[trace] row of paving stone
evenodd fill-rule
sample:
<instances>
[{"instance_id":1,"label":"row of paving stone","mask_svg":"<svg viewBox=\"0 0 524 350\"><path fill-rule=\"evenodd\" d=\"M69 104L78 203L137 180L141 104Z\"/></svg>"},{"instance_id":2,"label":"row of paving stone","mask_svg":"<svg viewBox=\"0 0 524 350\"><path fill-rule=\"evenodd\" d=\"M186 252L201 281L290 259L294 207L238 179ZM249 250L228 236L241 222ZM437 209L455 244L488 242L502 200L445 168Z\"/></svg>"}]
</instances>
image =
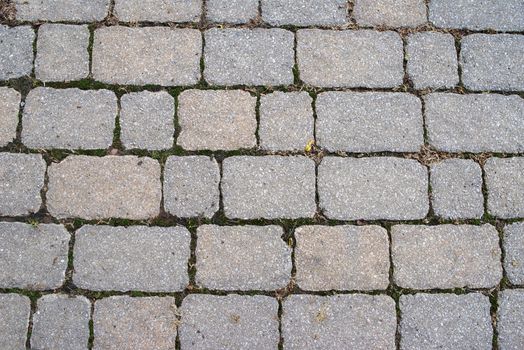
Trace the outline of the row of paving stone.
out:
<instances>
[{"instance_id":1,"label":"row of paving stone","mask_svg":"<svg viewBox=\"0 0 524 350\"><path fill-rule=\"evenodd\" d=\"M421 32L409 35L405 52L401 36L394 31L302 29L295 33L282 29L208 29L203 34L197 29L174 29L167 27L134 27L117 26L95 29L90 73L90 55L88 51L90 35L87 25L45 24L39 27L35 61L33 46L36 34L31 26L12 27L0 26L0 81L32 74L33 66L36 78L45 81L72 81L91 77L98 81L111 84L181 86L196 85L202 77L210 84L221 86L246 85L290 85L294 83L295 43L296 36L296 62L301 80L306 84L319 87L348 87L397 88L404 83L404 59L407 59L407 74L417 89L455 87L459 82L459 65L454 37L450 34L434 32ZM463 37L460 42L460 63L463 83L466 88L477 91L490 90L514 91L524 89L524 59L521 54L524 49L524 34L471 34ZM204 68L201 73L202 44Z\"/></svg>"}]
</instances>

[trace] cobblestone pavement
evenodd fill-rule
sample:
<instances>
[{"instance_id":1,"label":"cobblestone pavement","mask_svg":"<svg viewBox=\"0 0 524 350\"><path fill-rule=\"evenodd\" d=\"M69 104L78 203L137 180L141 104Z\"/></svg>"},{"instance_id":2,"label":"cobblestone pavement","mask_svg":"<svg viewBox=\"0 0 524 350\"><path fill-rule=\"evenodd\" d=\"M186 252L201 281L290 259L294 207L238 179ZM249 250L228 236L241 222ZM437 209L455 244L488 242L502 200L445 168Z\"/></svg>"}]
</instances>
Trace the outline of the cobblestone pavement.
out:
<instances>
[{"instance_id":1,"label":"cobblestone pavement","mask_svg":"<svg viewBox=\"0 0 524 350\"><path fill-rule=\"evenodd\" d=\"M155 349L277 349L524 350L524 0L0 0L0 350Z\"/></svg>"}]
</instances>

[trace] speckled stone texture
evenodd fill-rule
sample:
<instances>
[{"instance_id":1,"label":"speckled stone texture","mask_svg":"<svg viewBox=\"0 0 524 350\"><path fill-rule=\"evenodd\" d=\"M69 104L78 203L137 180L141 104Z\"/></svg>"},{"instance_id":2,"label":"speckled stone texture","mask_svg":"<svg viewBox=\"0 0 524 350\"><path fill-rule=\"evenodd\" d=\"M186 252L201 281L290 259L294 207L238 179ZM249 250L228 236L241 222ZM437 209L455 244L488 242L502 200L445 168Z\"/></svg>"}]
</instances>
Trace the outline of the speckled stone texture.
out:
<instances>
[{"instance_id":1,"label":"speckled stone texture","mask_svg":"<svg viewBox=\"0 0 524 350\"><path fill-rule=\"evenodd\" d=\"M325 0L321 1L315 0L261 0L262 19L271 25L279 26L283 25L304 26L327 26L342 25L347 22L347 0Z\"/></svg>"},{"instance_id":2,"label":"speckled stone texture","mask_svg":"<svg viewBox=\"0 0 524 350\"><path fill-rule=\"evenodd\" d=\"M28 297L12 293L8 294L0 294L0 348L5 349L25 349L27 335L29 324L29 319L31 308L31 303Z\"/></svg>"},{"instance_id":3,"label":"speckled stone texture","mask_svg":"<svg viewBox=\"0 0 524 350\"><path fill-rule=\"evenodd\" d=\"M524 218L524 157L514 157L505 159L501 158L492 158L487 161L484 167L486 175L486 182L488 197L487 206L488 212L492 215L502 218Z\"/></svg>"},{"instance_id":4,"label":"speckled stone texture","mask_svg":"<svg viewBox=\"0 0 524 350\"><path fill-rule=\"evenodd\" d=\"M515 290L506 290L499 293L497 321L498 337L498 342L500 350L519 350L524 348L524 328L521 321L524 319L524 289L517 289Z\"/></svg>"},{"instance_id":5,"label":"speckled stone texture","mask_svg":"<svg viewBox=\"0 0 524 350\"><path fill-rule=\"evenodd\" d=\"M38 0L12 0L16 7L16 19L24 21L45 21L56 22L60 21L75 22L102 21L107 16L110 5L110 0L48 0L44 1Z\"/></svg>"},{"instance_id":6,"label":"speckled stone texture","mask_svg":"<svg viewBox=\"0 0 524 350\"><path fill-rule=\"evenodd\" d=\"M16 136L17 127L19 122L18 116L21 98L21 94L16 90L6 87L0 87L0 147L2 147L13 141Z\"/></svg>"},{"instance_id":7,"label":"speckled stone texture","mask_svg":"<svg viewBox=\"0 0 524 350\"><path fill-rule=\"evenodd\" d=\"M33 43L35 36L33 29L29 26L9 27L5 25L0 25L0 80L6 80L30 75L32 71L33 61Z\"/></svg>"},{"instance_id":8,"label":"speckled stone texture","mask_svg":"<svg viewBox=\"0 0 524 350\"><path fill-rule=\"evenodd\" d=\"M120 21L129 22L195 22L200 20L202 5L202 0L139 0L115 0L114 14Z\"/></svg>"},{"instance_id":9,"label":"speckled stone texture","mask_svg":"<svg viewBox=\"0 0 524 350\"><path fill-rule=\"evenodd\" d=\"M503 246L505 254L504 263L504 267L508 280L515 285L524 285L524 222L518 222L516 223L510 224L504 227Z\"/></svg>"},{"instance_id":10,"label":"speckled stone texture","mask_svg":"<svg viewBox=\"0 0 524 350\"><path fill-rule=\"evenodd\" d=\"M364 26L377 26L400 27L414 27L426 23L426 5L424 0L355 0L354 5L353 16L358 24Z\"/></svg>"},{"instance_id":11,"label":"speckled stone texture","mask_svg":"<svg viewBox=\"0 0 524 350\"><path fill-rule=\"evenodd\" d=\"M208 20L214 22L238 24L247 23L255 19L259 14L259 0L206 0L206 14Z\"/></svg>"}]
</instances>

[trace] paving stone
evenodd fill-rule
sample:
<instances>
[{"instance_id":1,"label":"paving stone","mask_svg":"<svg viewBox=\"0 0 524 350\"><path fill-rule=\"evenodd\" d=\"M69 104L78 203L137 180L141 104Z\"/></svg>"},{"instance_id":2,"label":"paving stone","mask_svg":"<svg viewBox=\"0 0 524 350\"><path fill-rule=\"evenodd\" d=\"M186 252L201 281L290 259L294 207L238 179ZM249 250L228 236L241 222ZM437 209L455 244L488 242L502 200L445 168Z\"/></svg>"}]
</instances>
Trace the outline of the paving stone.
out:
<instances>
[{"instance_id":1,"label":"paving stone","mask_svg":"<svg viewBox=\"0 0 524 350\"><path fill-rule=\"evenodd\" d=\"M435 93L425 96L425 115L429 141L431 145L441 151L452 152L471 152L475 153L488 152L501 152L516 153L524 151L524 107L524 100L517 95L505 96L497 94L473 94L465 95L446 93Z\"/></svg>"},{"instance_id":2,"label":"paving stone","mask_svg":"<svg viewBox=\"0 0 524 350\"><path fill-rule=\"evenodd\" d=\"M87 25L42 24L38 30L37 51L35 63L35 70L36 78L43 81L68 81L79 80L85 78L89 75L89 56L88 49L90 34Z\"/></svg>"},{"instance_id":3,"label":"paving stone","mask_svg":"<svg viewBox=\"0 0 524 350\"><path fill-rule=\"evenodd\" d=\"M157 92L142 91L130 93L121 97L120 123L121 131L121 139L124 146L128 149L164 150L173 147L175 129L174 125L175 105L174 98L165 91Z\"/></svg>"},{"instance_id":4,"label":"paving stone","mask_svg":"<svg viewBox=\"0 0 524 350\"><path fill-rule=\"evenodd\" d=\"M54 164L49 167L49 182L47 196L47 206L50 213L57 218L78 217L86 219L123 218L139 220L153 218L159 214L161 197L160 166L157 161L147 157L123 156L94 157L88 156L70 156L58 164Z\"/></svg>"},{"instance_id":5,"label":"paving stone","mask_svg":"<svg viewBox=\"0 0 524 350\"><path fill-rule=\"evenodd\" d=\"M325 0L321 1L311 0L261 0L262 17L264 21L272 25L278 26L283 25L306 26L311 26L316 25L321 26L344 25L347 21L347 0Z\"/></svg>"},{"instance_id":6,"label":"paving stone","mask_svg":"<svg viewBox=\"0 0 524 350\"><path fill-rule=\"evenodd\" d=\"M359 25L368 26L408 27L415 27L426 23L427 19L425 0L356 0L354 4L353 16Z\"/></svg>"},{"instance_id":7,"label":"paving stone","mask_svg":"<svg viewBox=\"0 0 524 350\"><path fill-rule=\"evenodd\" d=\"M178 122L180 126L180 133L177 140L177 144L188 150L232 150L244 148L252 148L256 146L256 135L257 123L255 110L257 99L248 92L237 90L233 91L217 90L186 90L179 95Z\"/></svg>"},{"instance_id":8,"label":"paving stone","mask_svg":"<svg viewBox=\"0 0 524 350\"><path fill-rule=\"evenodd\" d=\"M39 211L42 201L41 190L44 185L44 179L46 168L46 164L41 155L29 154L0 153L0 215L5 216L24 216Z\"/></svg>"},{"instance_id":9,"label":"paving stone","mask_svg":"<svg viewBox=\"0 0 524 350\"><path fill-rule=\"evenodd\" d=\"M431 174L432 202L434 211L436 215L447 219L474 218L481 218L484 213L484 199L482 191L482 172L480 166L472 160L462 159L448 159L431 166Z\"/></svg>"},{"instance_id":10,"label":"paving stone","mask_svg":"<svg viewBox=\"0 0 524 350\"><path fill-rule=\"evenodd\" d=\"M26 99L22 122L22 142L29 148L89 149L104 149L112 145L115 120L118 112L117 98L114 92L107 90L58 89L43 87L39 87L30 91Z\"/></svg>"},{"instance_id":11,"label":"paving stone","mask_svg":"<svg viewBox=\"0 0 524 350\"><path fill-rule=\"evenodd\" d=\"M486 182L488 197L487 205L489 213L500 218L520 218L524 217L524 156L504 159L500 158L489 158L484 167L486 175Z\"/></svg>"},{"instance_id":12,"label":"paving stone","mask_svg":"<svg viewBox=\"0 0 524 350\"><path fill-rule=\"evenodd\" d=\"M492 341L493 331L491 321L489 298L479 293L473 293L464 295L444 294L421 294L400 296L401 321L400 326L400 347L405 350L426 349L459 349L463 350L470 349L487 350L492 349Z\"/></svg>"},{"instance_id":13,"label":"paving stone","mask_svg":"<svg viewBox=\"0 0 524 350\"><path fill-rule=\"evenodd\" d=\"M37 309L33 316L33 325L31 337L31 346L36 349L75 350L82 350L87 349L89 338L89 324L91 309L91 304L89 300L82 296L77 296L73 297L63 294L50 294L38 299Z\"/></svg>"},{"instance_id":14,"label":"paving stone","mask_svg":"<svg viewBox=\"0 0 524 350\"><path fill-rule=\"evenodd\" d=\"M299 287L304 290L315 291L342 290L371 290L386 289L389 284L389 242L386 229L376 226L364 226L360 227L344 225L346 226L302 226L295 230L296 247L295 251L296 281Z\"/></svg>"},{"instance_id":15,"label":"paving stone","mask_svg":"<svg viewBox=\"0 0 524 350\"><path fill-rule=\"evenodd\" d=\"M294 65L294 36L292 32L278 28L268 29L257 28L253 29L211 29L205 32L205 46L204 50L205 64L204 76L207 82L213 85L223 85L227 86L236 85L283 85L292 84L294 79L292 69Z\"/></svg>"},{"instance_id":16,"label":"paving stone","mask_svg":"<svg viewBox=\"0 0 524 350\"><path fill-rule=\"evenodd\" d=\"M144 85L151 84L168 86L179 85L191 85L197 83L200 78L200 58L202 50L202 35L197 29L174 29L166 27L148 27L132 28L120 26L99 28L95 32L93 50L93 61L92 65L93 79L112 84Z\"/></svg>"},{"instance_id":17,"label":"paving stone","mask_svg":"<svg viewBox=\"0 0 524 350\"><path fill-rule=\"evenodd\" d=\"M524 28L524 3L520 0L431 0L429 4L429 19L435 26L443 28L450 28L480 30L485 30L490 29L502 31L522 31Z\"/></svg>"},{"instance_id":18,"label":"paving stone","mask_svg":"<svg viewBox=\"0 0 524 350\"><path fill-rule=\"evenodd\" d=\"M0 25L0 80L7 80L24 76L28 76L31 74L33 65L33 43L35 36L33 29L29 26L20 26L11 28L5 25Z\"/></svg>"},{"instance_id":19,"label":"paving stone","mask_svg":"<svg viewBox=\"0 0 524 350\"><path fill-rule=\"evenodd\" d=\"M499 303L497 319L498 337L498 342L500 350L521 350L524 346L524 328L522 321L524 318L524 290L520 289L514 290L505 290L499 293Z\"/></svg>"},{"instance_id":20,"label":"paving stone","mask_svg":"<svg viewBox=\"0 0 524 350\"><path fill-rule=\"evenodd\" d=\"M207 18L208 20L214 22L222 22L236 24L249 23L247 22L254 20L259 14L259 0L206 0Z\"/></svg>"},{"instance_id":21,"label":"paving stone","mask_svg":"<svg viewBox=\"0 0 524 350\"><path fill-rule=\"evenodd\" d=\"M498 284L502 277L501 256L498 233L493 226L486 224L481 226L465 225L447 225L431 226L409 225L397 225L392 227L392 260L394 268L394 280L397 285L403 288L420 289L481 288L491 288Z\"/></svg>"},{"instance_id":22,"label":"paving stone","mask_svg":"<svg viewBox=\"0 0 524 350\"><path fill-rule=\"evenodd\" d=\"M196 269L196 285L215 290L274 290L286 287L291 278L291 249L282 238L284 231L280 226L227 226L205 225L197 228Z\"/></svg>"},{"instance_id":23,"label":"paving stone","mask_svg":"<svg viewBox=\"0 0 524 350\"><path fill-rule=\"evenodd\" d=\"M0 87L0 147L5 146L16 138L16 134L19 118L18 118L21 96L19 92L13 89L6 87Z\"/></svg>"},{"instance_id":24,"label":"paving stone","mask_svg":"<svg viewBox=\"0 0 524 350\"><path fill-rule=\"evenodd\" d=\"M45 290L58 288L63 284L68 261L68 247L70 235L63 226L52 224L39 224L35 226L23 223L13 222L2 222L0 226L0 267L0 288L17 288L35 290Z\"/></svg>"},{"instance_id":25,"label":"paving stone","mask_svg":"<svg viewBox=\"0 0 524 350\"><path fill-rule=\"evenodd\" d=\"M120 21L129 22L138 22L142 21L153 22L199 22L202 9L202 0L184 0L180 1L150 0L116 0L114 11L115 15Z\"/></svg>"},{"instance_id":26,"label":"paving stone","mask_svg":"<svg viewBox=\"0 0 524 350\"><path fill-rule=\"evenodd\" d=\"M262 96L260 102L260 123L258 132L260 140L260 145L262 149L273 151L303 151L307 144L314 139L314 121L311 96L305 92L275 92L270 94Z\"/></svg>"},{"instance_id":27,"label":"paving stone","mask_svg":"<svg viewBox=\"0 0 524 350\"><path fill-rule=\"evenodd\" d=\"M517 35L501 34L497 35L479 34L473 34L463 38L461 42L461 51L460 58L462 69L462 79L465 87L474 90L503 90L507 91L516 90L524 90L524 55L521 54L524 50L524 35Z\"/></svg>"},{"instance_id":28,"label":"paving stone","mask_svg":"<svg viewBox=\"0 0 524 350\"><path fill-rule=\"evenodd\" d=\"M247 219L255 219L264 218L269 219L286 218L291 219L313 217L316 211L315 196L315 163L309 158L298 156L289 157L279 156L264 156L258 157L237 156L228 158L223 161L223 175L221 185L225 214L228 218Z\"/></svg>"},{"instance_id":29,"label":"paving stone","mask_svg":"<svg viewBox=\"0 0 524 350\"><path fill-rule=\"evenodd\" d=\"M321 87L357 87L380 88L392 88L402 84L404 75L403 64L403 45L400 36L396 33L391 31L381 32L369 30L357 30L336 31L313 29L306 29L297 31L297 59L301 80L310 85Z\"/></svg>"},{"instance_id":30,"label":"paving stone","mask_svg":"<svg viewBox=\"0 0 524 350\"><path fill-rule=\"evenodd\" d=\"M512 284L517 285L524 285L524 222L515 223L505 226L504 231L503 242L505 255L504 262L504 267L507 277Z\"/></svg>"},{"instance_id":31,"label":"paving stone","mask_svg":"<svg viewBox=\"0 0 524 350\"><path fill-rule=\"evenodd\" d=\"M31 309L30 300L28 297L16 294L0 294L0 334L2 335L0 338L0 348L5 349L26 349L26 344L27 332L29 325L29 318Z\"/></svg>"},{"instance_id":32,"label":"paving stone","mask_svg":"<svg viewBox=\"0 0 524 350\"><path fill-rule=\"evenodd\" d=\"M286 298L283 304L282 327L284 349L288 350L295 349L376 349L395 350L396 317L394 300L387 296L377 296L353 294L349 295L318 296L314 295L292 295Z\"/></svg>"},{"instance_id":33,"label":"paving stone","mask_svg":"<svg viewBox=\"0 0 524 350\"><path fill-rule=\"evenodd\" d=\"M187 268L190 252L190 233L183 227L158 227L136 226L125 227L95 226L87 225L79 229L76 233L74 253L74 270L73 281L79 288L101 291L107 290L124 291L173 292L183 290L189 282Z\"/></svg>"},{"instance_id":34,"label":"paving stone","mask_svg":"<svg viewBox=\"0 0 524 350\"><path fill-rule=\"evenodd\" d=\"M24 21L47 21L56 22L60 21L77 22L86 22L101 21L107 16L110 4L110 0L48 0L44 1L40 0L12 0L16 7L16 19Z\"/></svg>"},{"instance_id":35,"label":"paving stone","mask_svg":"<svg viewBox=\"0 0 524 350\"><path fill-rule=\"evenodd\" d=\"M181 308L182 317L179 332L181 349L258 349L262 350L277 349L279 341L279 325L277 313L278 305L275 299L265 296L251 296L229 295L225 296L203 295L192 294L184 298Z\"/></svg>"},{"instance_id":36,"label":"paving stone","mask_svg":"<svg viewBox=\"0 0 524 350\"><path fill-rule=\"evenodd\" d=\"M93 318L94 328L94 350L168 350L175 349L178 321L177 316L178 312L174 297L144 297L134 298L126 296L115 296L96 301Z\"/></svg>"},{"instance_id":37,"label":"paving stone","mask_svg":"<svg viewBox=\"0 0 524 350\"><path fill-rule=\"evenodd\" d=\"M316 123L316 130L317 142L321 147L333 152L341 151L352 152L379 152L383 151L402 152L418 152L424 143L423 134L424 136L421 100L414 95L402 93L376 92L347 92L334 91L319 94L316 103L317 118Z\"/></svg>"},{"instance_id":38,"label":"paving stone","mask_svg":"<svg viewBox=\"0 0 524 350\"><path fill-rule=\"evenodd\" d=\"M407 48L408 61L407 62L407 72L416 89L435 88L452 88L459 83L458 70L457 53L455 45L455 40L451 34L446 34L435 32L421 32L413 34L408 37Z\"/></svg>"},{"instance_id":39,"label":"paving stone","mask_svg":"<svg viewBox=\"0 0 524 350\"><path fill-rule=\"evenodd\" d=\"M341 157L325 157L319 167L318 172L318 189L320 206L326 216L331 219L348 220L355 220L359 219L374 220L382 219L389 220L411 220L424 218L429 209L427 169L414 160L390 157L345 158Z\"/></svg>"}]
</instances>

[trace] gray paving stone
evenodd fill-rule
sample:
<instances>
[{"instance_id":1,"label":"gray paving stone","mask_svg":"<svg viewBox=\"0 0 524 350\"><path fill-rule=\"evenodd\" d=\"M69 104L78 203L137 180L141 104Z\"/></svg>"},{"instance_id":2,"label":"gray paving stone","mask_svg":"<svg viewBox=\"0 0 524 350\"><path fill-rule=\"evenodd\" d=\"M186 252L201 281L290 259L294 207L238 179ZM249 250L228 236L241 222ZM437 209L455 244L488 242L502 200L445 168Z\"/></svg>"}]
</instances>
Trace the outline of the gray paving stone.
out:
<instances>
[{"instance_id":1,"label":"gray paving stone","mask_svg":"<svg viewBox=\"0 0 524 350\"><path fill-rule=\"evenodd\" d=\"M104 149L112 145L115 120L118 112L117 98L114 92L107 90L58 89L43 87L38 87L30 91L26 99L22 122L22 142L30 148L89 149Z\"/></svg>"},{"instance_id":2,"label":"gray paving stone","mask_svg":"<svg viewBox=\"0 0 524 350\"><path fill-rule=\"evenodd\" d=\"M425 24L427 20L426 5L424 0L356 0L354 3L353 16L359 25L368 26L408 27L415 27L419 25Z\"/></svg>"},{"instance_id":3,"label":"gray paving stone","mask_svg":"<svg viewBox=\"0 0 524 350\"><path fill-rule=\"evenodd\" d=\"M208 20L214 22L221 22L237 24L247 23L248 22L255 19L259 13L259 0L206 0L207 18Z\"/></svg>"},{"instance_id":4,"label":"gray paving stone","mask_svg":"<svg viewBox=\"0 0 524 350\"><path fill-rule=\"evenodd\" d=\"M0 87L0 147L5 146L16 138L16 134L19 118L18 118L21 96L19 92L13 89L6 87Z\"/></svg>"},{"instance_id":5,"label":"gray paving stone","mask_svg":"<svg viewBox=\"0 0 524 350\"><path fill-rule=\"evenodd\" d=\"M134 298L126 296L115 296L96 301L93 317L94 325L94 350L170 350L175 348L178 322L177 318L178 312L174 297L144 297Z\"/></svg>"},{"instance_id":6,"label":"gray paving stone","mask_svg":"<svg viewBox=\"0 0 524 350\"><path fill-rule=\"evenodd\" d=\"M294 65L294 36L292 32L278 28L268 29L257 28L253 29L237 29L211 29L205 32L205 46L204 50L205 64L204 76L207 82L213 85L223 85L227 86L236 85L283 85L292 84L294 79L292 69Z\"/></svg>"},{"instance_id":7,"label":"gray paving stone","mask_svg":"<svg viewBox=\"0 0 524 350\"><path fill-rule=\"evenodd\" d=\"M524 327L522 321L524 318L524 290L520 289L515 290L505 290L499 293L499 305L497 318L498 338L498 342L500 350L519 350L524 348Z\"/></svg>"},{"instance_id":8,"label":"gray paving stone","mask_svg":"<svg viewBox=\"0 0 524 350\"><path fill-rule=\"evenodd\" d=\"M20 350L25 349L30 312L31 308L30 301L28 297L16 294L0 294L0 334L2 335L0 338L0 348L5 349L13 349Z\"/></svg>"},{"instance_id":9,"label":"gray paving stone","mask_svg":"<svg viewBox=\"0 0 524 350\"><path fill-rule=\"evenodd\" d=\"M504 231L503 245L505 254L504 263L504 267L507 277L512 284L517 285L524 285L524 222L515 223L505 226Z\"/></svg>"},{"instance_id":10,"label":"gray paving stone","mask_svg":"<svg viewBox=\"0 0 524 350\"><path fill-rule=\"evenodd\" d=\"M175 127L174 126L175 104L174 98L165 91L157 92L142 91L130 93L121 97L120 123L121 131L121 139L124 146L128 149L164 150L173 147Z\"/></svg>"},{"instance_id":11,"label":"gray paving stone","mask_svg":"<svg viewBox=\"0 0 524 350\"><path fill-rule=\"evenodd\" d=\"M182 301L181 312L182 316L179 332L181 349L198 349L202 350L221 349L253 349L262 350L277 349L279 341L278 305L275 299L265 296L242 296L233 294L225 296L203 295L189 295Z\"/></svg>"},{"instance_id":12,"label":"gray paving stone","mask_svg":"<svg viewBox=\"0 0 524 350\"><path fill-rule=\"evenodd\" d=\"M76 350L86 350L89 338L89 323L91 311L91 304L89 300L82 296L77 296L73 297L63 294L50 294L38 299L37 309L33 316L33 325L31 337L31 346L35 349Z\"/></svg>"},{"instance_id":13,"label":"gray paving stone","mask_svg":"<svg viewBox=\"0 0 524 350\"><path fill-rule=\"evenodd\" d=\"M482 34L472 34L463 38L461 42L461 51L460 58L462 69L462 79L465 87L474 90L501 90L505 91L520 90L524 90L524 55L521 54L524 50L524 35L518 35L500 34L496 35Z\"/></svg>"},{"instance_id":14,"label":"gray paving stone","mask_svg":"<svg viewBox=\"0 0 524 350\"><path fill-rule=\"evenodd\" d=\"M522 31L524 28L524 3L520 0L432 0L429 4L429 19L435 26L443 28L450 28L480 30L485 30L490 29L502 31Z\"/></svg>"},{"instance_id":15,"label":"gray paving stone","mask_svg":"<svg viewBox=\"0 0 524 350\"><path fill-rule=\"evenodd\" d=\"M29 224L14 222L2 222L0 226L0 267L0 288L17 288L35 290L45 290L59 288L65 280L65 272L68 261L68 247L70 235L63 226L52 224L40 224L35 227Z\"/></svg>"},{"instance_id":16,"label":"gray paving stone","mask_svg":"<svg viewBox=\"0 0 524 350\"><path fill-rule=\"evenodd\" d=\"M224 159L223 164L223 175L221 185L225 214L228 218L249 219L255 219L264 218L269 219L286 218L291 219L313 217L316 211L315 196L315 163L309 158L298 156L291 157L277 156L264 156L258 157L237 156Z\"/></svg>"},{"instance_id":17,"label":"gray paving stone","mask_svg":"<svg viewBox=\"0 0 524 350\"><path fill-rule=\"evenodd\" d=\"M284 342L284 350L298 349L376 349L391 350L395 349L396 316L394 300L387 296L377 296L353 294L349 295L318 296L312 295L292 295L285 299L283 304L282 327Z\"/></svg>"},{"instance_id":18,"label":"gray paving stone","mask_svg":"<svg viewBox=\"0 0 524 350\"><path fill-rule=\"evenodd\" d=\"M371 220L379 219L398 220L423 219L427 214L429 209L428 188L428 178L426 168L414 160L390 157L347 158L339 157L325 157L319 167L318 172L318 187L320 206L326 216L331 219L348 220L366 219Z\"/></svg>"},{"instance_id":19,"label":"gray paving stone","mask_svg":"<svg viewBox=\"0 0 524 350\"><path fill-rule=\"evenodd\" d=\"M484 167L486 175L486 183L488 195L488 199L487 204L489 213L500 218L520 218L524 217L524 156L504 159L500 158L489 158Z\"/></svg>"},{"instance_id":20,"label":"gray paving stone","mask_svg":"<svg viewBox=\"0 0 524 350\"><path fill-rule=\"evenodd\" d=\"M22 216L37 212L41 208L42 199L40 191L44 185L44 179L46 168L46 163L40 155L28 154L0 153L0 215L5 216Z\"/></svg>"},{"instance_id":21,"label":"gray paving stone","mask_svg":"<svg viewBox=\"0 0 524 350\"><path fill-rule=\"evenodd\" d=\"M465 95L446 93L435 93L425 96L425 112L429 141L431 145L441 151L452 152L471 152L475 153L488 152L502 152L515 153L524 151L524 107L524 99L516 95L506 96L495 94L473 94Z\"/></svg>"},{"instance_id":22,"label":"gray paving stone","mask_svg":"<svg viewBox=\"0 0 524 350\"><path fill-rule=\"evenodd\" d=\"M202 35L197 29L174 29L166 27L148 27L132 28L120 26L99 28L95 32L93 50L93 59L92 68L93 78L102 82L114 84L144 85L151 84L168 86L179 85L191 85L197 83L200 78L200 58L202 50Z\"/></svg>"},{"instance_id":23,"label":"gray paving stone","mask_svg":"<svg viewBox=\"0 0 524 350\"><path fill-rule=\"evenodd\" d=\"M437 216L449 219L481 218L484 213L484 199L482 191L482 172L480 166L472 160L462 159L448 159L439 163L432 165L430 169L431 173L432 201L434 211Z\"/></svg>"},{"instance_id":24,"label":"gray paving stone","mask_svg":"<svg viewBox=\"0 0 524 350\"><path fill-rule=\"evenodd\" d=\"M464 295L444 294L422 294L406 295L400 297L401 320L400 325L400 347L405 350L432 349L452 349L463 350L470 349L487 350L492 349L492 339L493 331L491 323L490 304L488 297L478 293L473 293Z\"/></svg>"},{"instance_id":25,"label":"gray paving stone","mask_svg":"<svg viewBox=\"0 0 524 350\"><path fill-rule=\"evenodd\" d=\"M150 0L116 0L114 11L115 15L120 21L129 22L138 22L142 21L153 22L199 22L202 9L202 0L184 0L180 1Z\"/></svg>"},{"instance_id":26,"label":"gray paving stone","mask_svg":"<svg viewBox=\"0 0 524 350\"><path fill-rule=\"evenodd\" d=\"M49 178L47 197L47 206L50 213L57 218L78 217L86 219L123 218L139 220L153 218L159 214L161 197L160 166L157 161L147 157L123 156L94 157L88 156L69 156L60 163L51 165L48 170Z\"/></svg>"},{"instance_id":27,"label":"gray paving stone","mask_svg":"<svg viewBox=\"0 0 524 350\"><path fill-rule=\"evenodd\" d=\"M38 0L13 0L16 7L16 19L26 21L47 21L56 22L60 21L77 22L84 22L101 21L107 16L110 4L110 0L48 0L44 1Z\"/></svg>"},{"instance_id":28,"label":"gray paving stone","mask_svg":"<svg viewBox=\"0 0 524 350\"><path fill-rule=\"evenodd\" d=\"M177 144L188 150L232 150L244 148L252 148L256 146L256 135L257 123L255 110L257 99L248 92L237 90L232 91L218 90L186 90L179 95L178 122L180 126L180 133L177 140Z\"/></svg>"},{"instance_id":29,"label":"gray paving stone","mask_svg":"<svg viewBox=\"0 0 524 350\"><path fill-rule=\"evenodd\" d=\"M88 49L90 34L87 25L42 24L38 30L37 51L35 63L35 70L36 78L43 81L68 81L79 80L85 78L89 75L89 56Z\"/></svg>"},{"instance_id":30,"label":"gray paving stone","mask_svg":"<svg viewBox=\"0 0 524 350\"><path fill-rule=\"evenodd\" d=\"M347 21L347 0L325 0L321 1L311 0L261 0L262 16L263 20L271 25L281 26L282 25L307 26L311 26L316 25L321 26L344 25Z\"/></svg>"},{"instance_id":31,"label":"gray paving stone","mask_svg":"<svg viewBox=\"0 0 524 350\"><path fill-rule=\"evenodd\" d=\"M291 278L291 249L281 237L285 233L280 226L228 226L204 225L197 228L196 269L196 284L209 289L220 290L274 290L286 287Z\"/></svg>"},{"instance_id":32,"label":"gray paving stone","mask_svg":"<svg viewBox=\"0 0 524 350\"><path fill-rule=\"evenodd\" d=\"M389 284L389 242L386 229L376 226L346 226L303 226L295 229L296 246L295 251L296 281L299 287L304 290L315 291L340 290L385 290Z\"/></svg>"},{"instance_id":33,"label":"gray paving stone","mask_svg":"<svg viewBox=\"0 0 524 350\"><path fill-rule=\"evenodd\" d=\"M501 255L498 233L493 226L486 224L481 226L463 225L441 225L437 226L397 225L392 227L392 260L394 268L393 278L396 284L402 288L421 289L478 288L491 288L498 284L502 276Z\"/></svg>"},{"instance_id":34,"label":"gray paving stone","mask_svg":"<svg viewBox=\"0 0 524 350\"><path fill-rule=\"evenodd\" d=\"M178 217L202 217L211 218L219 210L220 196L219 188L220 178L220 172L219 167L215 159L204 156L192 156L178 157L172 156L167 159L164 171L164 207L167 212Z\"/></svg>"},{"instance_id":35,"label":"gray paving stone","mask_svg":"<svg viewBox=\"0 0 524 350\"><path fill-rule=\"evenodd\" d=\"M33 43L35 36L33 29L29 26L20 26L11 28L5 25L0 25L0 80L8 80L14 78L31 75L33 64Z\"/></svg>"},{"instance_id":36,"label":"gray paving stone","mask_svg":"<svg viewBox=\"0 0 524 350\"><path fill-rule=\"evenodd\" d=\"M101 291L107 290L122 291L173 292L183 290L189 282L187 268L190 252L190 232L183 227L153 227L141 226L119 227L86 225L79 229L76 233L74 253L74 270L73 281L79 288Z\"/></svg>"},{"instance_id":37,"label":"gray paving stone","mask_svg":"<svg viewBox=\"0 0 524 350\"><path fill-rule=\"evenodd\" d=\"M305 92L276 92L262 96L260 102L260 123L258 132L260 140L260 148L273 151L303 151L306 146L309 142L314 140L314 121L311 96Z\"/></svg>"},{"instance_id":38,"label":"gray paving stone","mask_svg":"<svg viewBox=\"0 0 524 350\"><path fill-rule=\"evenodd\" d=\"M380 88L392 88L402 84L404 75L403 64L403 45L400 36L393 31L379 32L370 30L346 31L336 31L313 29L305 29L297 31L297 59L301 80L310 85L321 87L357 87Z\"/></svg>"},{"instance_id":39,"label":"gray paving stone","mask_svg":"<svg viewBox=\"0 0 524 350\"><path fill-rule=\"evenodd\" d=\"M435 88L451 88L455 86L459 83L457 55L454 38L451 34L447 34L435 32L420 32L408 36L407 51L408 58L407 65L407 72L416 89Z\"/></svg>"},{"instance_id":40,"label":"gray paving stone","mask_svg":"<svg viewBox=\"0 0 524 350\"><path fill-rule=\"evenodd\" d=\"M333 91L319 94L316 103L317 118L316 123L316 130L317 142L321 147L333 152L341 151L352 152L379 152L383 151L402 152L418 152L424 142L424 134L421 101L414 95L402 93L376 92L347 92Z\"/></svg>"}]
</instances>

